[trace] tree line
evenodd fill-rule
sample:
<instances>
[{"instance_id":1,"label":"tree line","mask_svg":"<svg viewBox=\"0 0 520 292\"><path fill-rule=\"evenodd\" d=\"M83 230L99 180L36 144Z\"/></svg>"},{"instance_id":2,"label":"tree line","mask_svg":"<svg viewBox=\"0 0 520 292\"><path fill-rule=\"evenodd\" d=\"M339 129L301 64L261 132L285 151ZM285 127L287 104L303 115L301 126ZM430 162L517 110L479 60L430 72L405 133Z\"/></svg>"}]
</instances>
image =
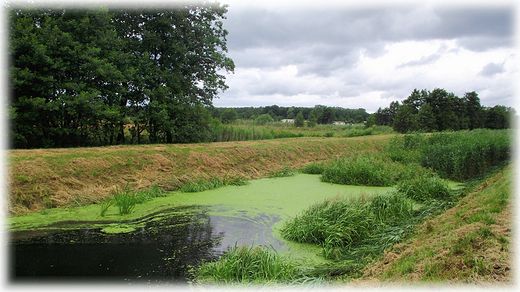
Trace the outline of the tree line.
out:
<instances>
[{"instance_id":1,"label":"tree line","mask_svg":"<svg viewBox=\"0 0 520 292\"><path fill-rule=\"evenodd\" d=\"M392 126L394 130L403 133L417 131L423 131L427 132L451 130L456 131L461 130L482 128L495 129L503 129L512 127L513 120L516 116L516 112L513 108L500 105L492 107L486 107L481 105L477 92L466 92L461 99L453 93L448 93L445 89L437 88L432 91L414 89L412 93L404 100L400 103L396 101L391 102L389 107L379 109L367 119L367 125L381 125Z\"/></svg>"},{"instance_id":2,"label":"tree line","mask_svg":"<svg viewBox=\"0 0 520 292\"><path fill-rule=\"evenodd\" d=\"M223 72L233 72L234 62L227 56L226 37L228 33L222 26L228 6L213 2L201 1L177 6L149 9L112 9L101 7L80 10L64 8L54 9L38 6L8 7L9 41L11 98L8 110L11 127L12 148L72 147L151 142L156 143L190 142L200 140L200 134L208 130L211 116L206 109L218 92L227 89ZM141 140L146 130L147 141Z\"/></svg>"},{"instance_id":3,"label":"tree line","mask_svg":"<svg viewBox=\"0 0 520 292\"><path fill-rule=\"evenodd\" d=\"M317 105L313 107L297 107L293 106L289 107L283 107L276 105L270 105L272 106L258 107L212 108L211 113L214 118L220 118L223 123L228 123L236 119L241 119L248 120L255 119L262 115L267 115L274 121L279 121L283 119L296 119L300 113L304 120L313 120L319 124L331 124L336 121L341 121L347 123L361 123L365 121L370 114L363 108L354 109L338 107L330 107L322 105Z\"/></svg>"}]
</instances>

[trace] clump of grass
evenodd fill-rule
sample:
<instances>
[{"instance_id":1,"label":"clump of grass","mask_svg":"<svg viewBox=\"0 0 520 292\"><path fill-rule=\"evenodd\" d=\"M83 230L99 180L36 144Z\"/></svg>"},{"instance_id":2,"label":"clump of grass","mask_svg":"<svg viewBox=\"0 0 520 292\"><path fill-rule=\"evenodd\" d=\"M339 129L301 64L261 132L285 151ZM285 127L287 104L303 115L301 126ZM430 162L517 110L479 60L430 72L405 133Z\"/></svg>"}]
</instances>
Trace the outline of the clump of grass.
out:
<instances>
[{"instance_id":1,"label":"clump of grass","mask_svg":"<svg viewBox=\"0 0 520 292\"><path fill-rule=\"evenodd\" d=\"M131 191L128 187L129 186L125 186L122 190L118 188L116 188L115 193L113 197L114 204L118 207L120 216L121 215L129 214L132 212L139 200L139 198L137 197L135 192Z\"/></svg>"},{"instance_id":2,"label":"clump of grass","mask_svg":"<svg viewBox=\"0 0 520 292\"><path fill-rule=\"evenodd\" d=\"M433 199L437 199L446 200L451 198L451 192L447 182L439 177L440 176L434 174L430 176L426 175L421 175L407 179L401 180L396 186L396 190L409 198L413 199L419 202L422 202Z\"/></svg>"},{"instance_id":3,"label":"clump of grass","mask_svg":"<svg viewBox=\"0 0 520 292\"><path fill-rule=\"evenodd\" d=\"M134 209L136 204L141 204L152 199L157 197L161 197L165 196L165 192L156 185L149 189L142 190L138 192L133 191L129 189L128 184L122 189L116 187L113 192L113 197L105 201L100 204L101 208L101 212L100 213L101 217L105 216L108 210L112 205L117 205L120 215L130 214Z\"/></svg>"},{"instance_id":4,"label":"clump of grass","mask_svg":"<svg viewBox=\"0 0 520 292\"><path fill-rule=\"evenodd\" d=\"M305 166L299 169L299 170L301 173L310 174L322 174L325 168L325 164L323 163L312 163L310 164Z\"/></svg>"},{"instance_id":5,"label":"clump of grass","mask_svg":"<svg viewBox=\"0 0 520 292\"><path fill-rule=\"evenodd\" d=\"M330 165L323 170L321 179L323 182L327 182L339 184L352 185L381 186L391 186L396 183L400 171L402 171L402 165L393 162L380 155L373 155L363 154L357 156L338 158L332 161Z\"/></svg>"},{"instance_id":6,"label":"clump of grass","mask_svg":"<svg viewBox=\"0 0 520 292\"><path fill-rule=\"evenodd\" d=\"M189 182L183 185L180 190L183 192L200 192L214 189L225 186L231 185L238 186L247 184L247 180L242 177L230 177L232 178L225 177L222 179L216 176L210 178L203 178L198 180L194 182Z\"/></svg>"},{"instance_id":7,"label":"clump of grass","mask_svg":"<svg viewBox=\"0 0 520 292\"><path fill-rule=\"evenodd\" d=\"M413 201L396 192L384 195L378 195L371 198L362 197L356 198L333 198L311 206L295 217L287 221L280 231L284 239L305 243L313 243L321 246L325 257L334 260L346 259L348 257L365 257L376 252L380 252L390 244L398 242L411 230L408 226L413 218ZM356 251L360 246L366 249Z\"/></svg>"},{"instance_id":8,"label":"clump of grass","mask_svg":"<svg viewBox=\"0 0 520 292\"><path fill-rule=\"evenodd\" d=\"M284 177L288 177L293 176L297 173L289 167L283 167L283 168L277 171L272 171L274 172L269 173L268 177L271 178Z\"/></svg>"},{"instance_id":9,"label":"clump of grass","mask_svg":"<svg viewBox=\"0 0 520 292\"><path fill-rule=\"evenodd\" d=\"M290 283L295 281L302 276L302 272L294 262L278 254L273 247L263 246L235 246L226 251L218 261L206 263L202 265L193 271L196 283L209 284L257 284L280 283Z\"/></svg>"}]
</instances>

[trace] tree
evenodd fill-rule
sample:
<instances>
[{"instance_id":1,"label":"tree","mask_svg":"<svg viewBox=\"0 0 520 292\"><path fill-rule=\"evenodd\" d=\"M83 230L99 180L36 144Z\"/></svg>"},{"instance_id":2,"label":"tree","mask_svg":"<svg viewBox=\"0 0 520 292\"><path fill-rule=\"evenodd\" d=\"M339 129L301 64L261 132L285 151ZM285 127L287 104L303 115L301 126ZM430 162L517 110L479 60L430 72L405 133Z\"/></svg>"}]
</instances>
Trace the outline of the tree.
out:
<instances>
[{"instance_id":1,"label":"tree","mask_svg":"<svg viewBox=\"0 0 520 292\"><path fill-rule=\"evenodd\" d=\"M437 128L436 119L431 106L429 103L424 103L419 110L417 120L419 129L427 132L431 132L437 130Z\"/></svg>"},{"instance_id":2,"label":"tree","mask_svg":"<svg viewBox=\"0 0 520 292\"><path fill-rule=\"evenodd\" d=\"M334 116L331 108L327 107L326 107L318 118L317 122L321 124L332 124L334 121Z\"/></svg>"},{"instance_id":3,"label":"tree","mask_svg":"<svg viewBox=\"0 0 520 292\"><path fill-rule=\"evenodd\" d=\"M228 109L227 109L220 115L222 123L227 123L225 124L233 123L238 117L238 115L235 109L232 108Z\"/></svg>"},{"instance_id":4,"label":"tree","mask_svg":"<svg viewBox=\"0 0 520 292\"><path fill-rule=\"evenodd\" d=\"M233 72L234 62L227 56L226 37L227 33L221 20L227 11L227 6L209 2L202 2L161 9L145 9L137 10L94 8L85 10L34 8L13 9L9 11L10 39L10 56L13 61L9 71L12 87L12 98L10 108L13 136L13 146L17 148L85 146L125 143L125 130L128 123L132 122L130 129L133 141L142 142L141 136L146 130L149 142L196 142L200 140L192 131L207 128L206 108L211 105L216 94L227 89L222 71ZM188 112L197 117L185 117Z\"/></svg>"},{"instance_id":5,"label":"tree","mask_svg":"<svg viewBox=\"0 0 520 292\"><path fill-rule=\"evenodd\" d=\"M395 117L393 126L394 130L399 132L404 133L412 131L416 131L418 128L416 115L413 114L414 108L409 105L401 105Z\"/></svg>"},{"instance_id":6,"label":"tree","mask_svg":"<svg viewBox=\"0 0 520 292\"><path fill-rule=\"evenodd\" d=\"M466 92L463 98L465 102L466 115L468 119L468 127L470 130L483 127L485 122L484 117L484 112L482 107L480 103L480 100L477 93L475 91L471 92Z\"/></svg>"},{"instance_id":7,"label":"tree","mask_svg":"<svg viewBox=\"0 0 520 292\"><path fill-rule=\"evenodd\" d=\"M371 116L368 116L366 120L365 127L368 128L374 125L375 125L375 116L373 115L369 115Z\"/></svg>"},{"instance_id":8,"label":"tree","mask_svg":"<svg viewBox=\"0 0 520 292\"><path fill-rule=\"evenodd\" d=\"M317 118L315 113L312 109L309 115L308 122L308 127L315 127L317 123Z\"/></svg>"},{"instance_id":9,"label":"tree","mask_svg":"<svg viewBox=\"0 0 520 292\"><path fill-rule=\"evenodd\" d=\"M298 112L298 113L294 122L294 126L297 127L303 127L304 125L305 120L304 119L302 111Z\"/></svg>"}]
</instances>

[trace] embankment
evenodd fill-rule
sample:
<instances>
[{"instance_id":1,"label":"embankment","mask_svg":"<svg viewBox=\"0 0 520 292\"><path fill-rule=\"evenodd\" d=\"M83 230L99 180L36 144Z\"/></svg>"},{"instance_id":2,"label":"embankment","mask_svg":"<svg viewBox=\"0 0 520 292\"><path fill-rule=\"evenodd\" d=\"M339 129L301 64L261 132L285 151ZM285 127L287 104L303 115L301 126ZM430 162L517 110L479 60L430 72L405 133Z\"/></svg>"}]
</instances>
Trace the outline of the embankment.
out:
<instances>
[{"instance_id":1,"label":"embankment","mask_svg":"<svg viewBox=\"0 0 520 292\"><path fill-rule=\"evenodd\" d=\"M164 190L177 190L185 183L203 178L218 177L243 177L249 179L264 177L285 167L298 168L313 162L327 160L350 151L362 152L378 151L391 135L345 138L301 138L237 142L190 144L168 144L60 149L10 150L7 157L8 171L8 215L17 215L39 211L50 208L97 203L110 196L115 187L127 186L133 189L142 189L157 185Z\"/></svg>"}]
</instances>

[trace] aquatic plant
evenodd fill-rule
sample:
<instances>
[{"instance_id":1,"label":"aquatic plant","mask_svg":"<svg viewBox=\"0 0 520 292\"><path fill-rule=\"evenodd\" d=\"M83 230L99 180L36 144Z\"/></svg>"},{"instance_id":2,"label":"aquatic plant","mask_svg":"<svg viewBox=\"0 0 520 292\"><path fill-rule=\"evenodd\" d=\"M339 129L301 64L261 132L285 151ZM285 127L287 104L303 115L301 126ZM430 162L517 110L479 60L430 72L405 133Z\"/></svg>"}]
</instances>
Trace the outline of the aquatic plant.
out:
<instances>
[{"instance_id":1,"label":"aquatic plant","mask_svg":"<svg viewBox=\"0 0 520 292\"><path fill-rule=\"evenodd\" d=\"M116 187L114 196L113 197L114 202L117 207L118 207L120 216L121 215L130 214L133 210L140 199L137 195L136 197L136 193L130 190L128 186L128 185L124 187L126 188L120 189Z\"/></svg>"},{"instance_id":2,"label":"aquatic plant","mask_svg":"<svg viewBox=\"0 0 520 292\"><path fill-rule=\"evenodd\" d=\"M239 283L244 284L292 283L302 276L302 272L298 267L298 265L289 259L278 254L272 246L241 246L235 245L230 250L226 251L218 261L206 263L202 265L193 271L194 276L196 283L231 284L235 284Z\"/></svg>"},{"instance_id":3,"label":"aquatic plant","mask_svg":"<svg viewBox=\"0 0 520 292\"><path fill-rule=\"evenodd\" d=\"M105 201L100 204L101 208L101 212L100 213L101 217L103 217L105 216L107 211L108 211L108 208L112 205L114 201L111 199Z\"/></svg>"}]
</instances>

